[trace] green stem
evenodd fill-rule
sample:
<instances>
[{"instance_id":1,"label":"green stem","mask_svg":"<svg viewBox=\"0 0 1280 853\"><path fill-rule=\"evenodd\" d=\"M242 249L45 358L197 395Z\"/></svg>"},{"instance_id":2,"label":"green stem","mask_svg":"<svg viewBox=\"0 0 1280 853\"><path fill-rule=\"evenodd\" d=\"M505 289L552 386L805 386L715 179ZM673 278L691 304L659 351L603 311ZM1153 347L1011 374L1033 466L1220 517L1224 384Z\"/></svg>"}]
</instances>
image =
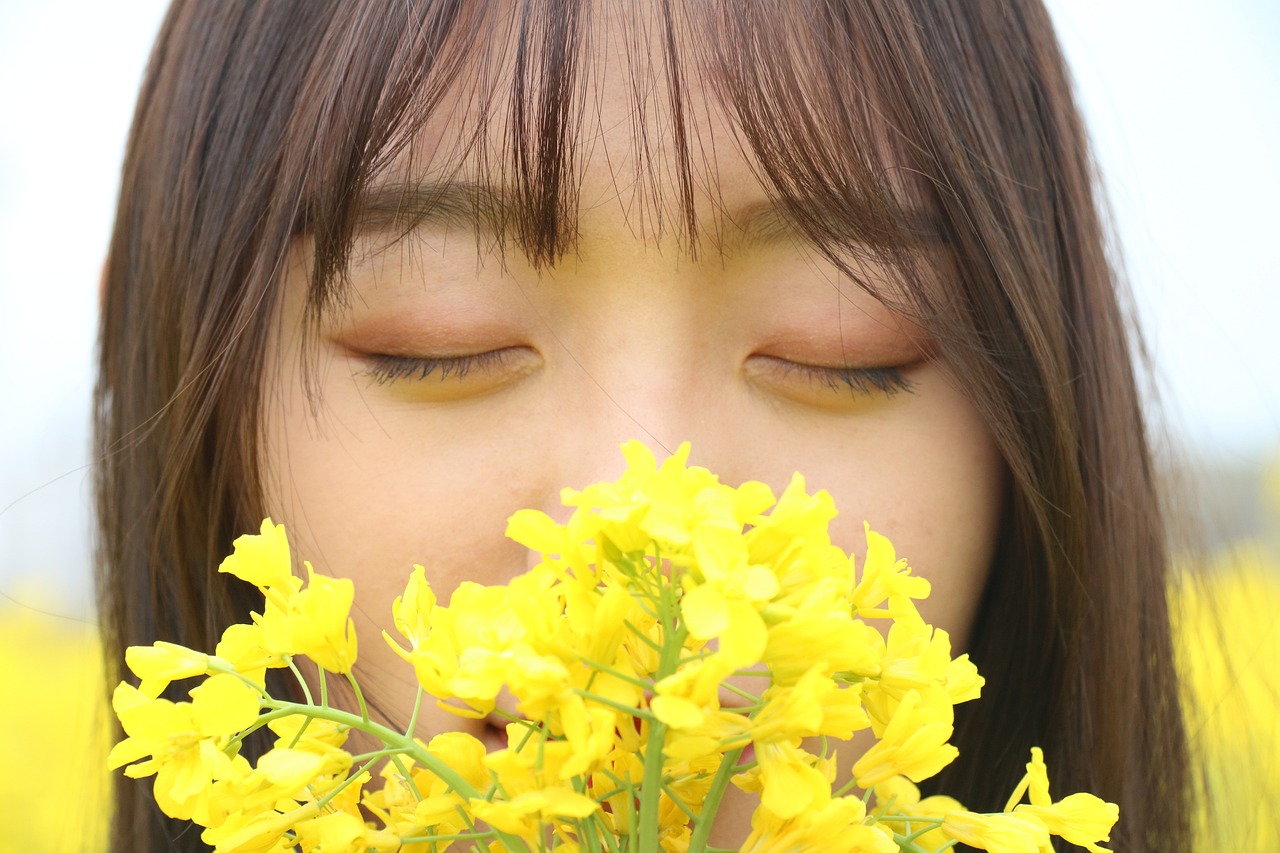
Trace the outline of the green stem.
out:
<instances>
[{"instance_id":1,"label":"green stem","mask_svg":"<svg viewBox=\"0 0 1280 853\"><path fill-rule=\"evenodd\" d=\"M669 784L664 784L663 789L666 793L668 797L691 821L697 818L698 816L671 787Z\"/></svg>"},{"instance_id":2,"label":"green stem","mask_svg":"<svg viewBox=\"0 0 1280 853\"><path fill-rule=\"evenodd\" d=\"M649 731L644 754L644 769L640 793L639 826L639 848L646 853L658 850L659 812L663 773L663 758L662 751L668 727L658 719L649 723ZM655 684L675 672L688 630L676 624L679 606L677 598L678 578L673 577L670 583L662 586L658 601L663 641L657 670L654 675ZM660 554L655 553L655 565L661 565Z\"/></svg>"},{"instance_id":3,"label":"green stem","mask_svg":"<svg viewBox=\"0 0 1280 853\"><path fill-rule=\"evenodd\" d=\"M747 699L755 704L750 707L736 707L732 710L745 712L762 708L764 704L761 700L760 696L753 694L728 682L724 682L721 686L726 689L742 698ZM751 673L755 675L759 675L759 673Z\"/></svg>"},{"instance_id":4,"label":"green stem","mask_svg":"<svg viewBox=\"0 0 1280 853\"><path fill-rule=\"evenodd\" d=\"M585 657L579 657L579 661L586 666L599 672L604 673L625 682L643 689L651 689L652 685L649 681L626 674L604 664Z\"/></svg>"},{"instance_id":5,"label":"green stem","mask_svg":"<svg viewBox=\"0 0 1280 853\"><path fill-rule=\"evenodd\" d=\"M929 818L920 816L912 816L908 821L904 821L908 824L908 834L904 837L909 841L913 841L920 836L940 827L942 823L942 819ZM925 825L918 828L912 828L912 824L920 824L921 822Z\"/></svg>"},{"instance_id":6,"label":"green stem","mask_svg":"<svg viewBox=\"0 0 1280 853\"><path fill-rule=\"evenodd\" d=\"M720 802L737 767L738 761L746 745L733 751L725 754L705 798L701 812L690 840L688 853L706 853L709 836Z\"/></svg>"},{"instance_id":7,"label":"green stem","mask_svg":"<svg viewBox=\"0 0 1280 853\"><path fill-rule=\"evenodd\" d=\"M893 840L904 853L941 853L955 846L956 840L951 840L935 850L927 850L915 843L916 839L942 825L944 819L907 815L878 815L873 818L872 823L889 821L906 824L907 834L894 833ZM924 826L912 827L919 824Z\"/></svg>"},{"instance_id":8,"label":"green stem","mask_svg":"<svg viewBox=\"0 0 1280 853\"><path fill-rule=\"evenodd\" d=\"M346 675L348 681L352 687L360 709L362 722L366 724L370 723L367 705L360 688L354 676L351 672L347 672Z\"/></svg>"},{"instance_id":9,"label":"green stem","mask_svg":"<svg viewBox=\"0 0 1280 853\"><path fill-rule=\"evenodd\" d=\"M639 842L641 851L658 851L659 812L663 765L662 748L665 741L667 726L659 721L650 724L648 737L645 749L644 770L640 791L639 826Z\"/></svg>"},{"instance_id":10,"label":"green stem","mask_svg":"<svg viewBox=\"0 0 1280 853\"><path fill-rule=\"evenodd\" d=\"M399 747L395 747L350 756L353 764L367 761L373 759L388 757L395 755L406 754L406 749Z\"/></svg>"},{"instance_id":11,"label":"green stem","mask_svg":"<svg viewBox=\"0 0 1280 853\"><path fill-rule=\"evenodd\" d=\"M912 838L894 833L894 841L904 853L940 853L953 845L953 843L944 846L937 851L929 851L915 843Z\"/></svg>"},{"instance_id":12,"label":"green stem","mask_svg":"<svg viewBox=\"0 0 1280 853\"><path fill-rule=\"evenodd\" d=\"M625 620L624 624L637 639L655 651L662 652L662 647L644 632L639 629L636 625L629 620Z\"/></svg>"},{"instance_id":13,"label":"green stem","mask_svg":"<svg viewBox=\"0 0 1280 853\"><path fill-rule=\"evenodd\" d=\"M833 793L832 797L840 797L844 796L857 786L856 778L852 777L846 783ZM867 803L871 789L869 788L864 791L863 802Z\"/></svg>"},{"instance_id":14,"label":"green stem","mask_svg":"<svg viewBox=\"0 0 1280 853\"><path fill-rule=\"evenodd\" d=\"M600 802L623 793L629 791L631 787L617 787L594 798L599 802Z\"/></svg>"},{"instance_id":15,"label":"green stem","mask_svg":"<svg viewBox=\"0 0 1280 853\"><path fill-rule=\"evenodd\" d=\"M394 765L415 797L415 802L421 802L423 798L421 793L417 787L416 783L409 771L404 765L398 752L392 752L389 757L391 761Z\"/></svg>"},{"instance_id":16,"label":"green stem","mask_svg":"<svg viewBox=\"0 0 1280 853\"><path fill-rule=\"evenodd\" d=\"M704 649L696 653L685 656L680 659L679 664L681 666L699 661L704 660L716 654L715 650Z\"/></svg>"},{"instance_id":17,"label":"green stem","mask_svg":"<svg viewBox=\"0 0 1280 853\"><path fill-rule=\"evenodd\" d=\"M623 703L617 702L581 689L575 688L573 692L583 698L625 714L648 721L653 726L661 723L653 713L637 707Z\"/></svg>"},{"instance_id":18,"label":"green stem","mask_svg":"<svg viewBox=\"0 0 1280 853\"><path fill-rule=\"evenodd\" d=\"M313 718L307 717L299 727L296 733L289 745L289 749L293 749L300 741L307 728L308 728Z\"/></svg>"},{"instance_id":19,"label":"green stem","mask_svg":"<svg viewBox=\"0 0 1280 853\"><path fill-rule=\"evenodd\" d=\"M618 839L613 831L608 827L600 810L598 810L588 819L598 826L599 836L604 840L604 844L609 853L621 853Z\"/></svg>"},{"instance_id":20,"label":"green stem","mask_svg":"<svg viewBox=\"0 0 1280 853\"><path fill-rule=\"evenodd\" d=\"M643 596L638 595L634 595L633 598L641 610L647 615L655 619L659 618L658 614L649 608Z\"/></svg>"},{"instance_id":21,"label":"green stem","mask_svg":"<svg viewBox=\"0 0 1280 853\"><path fill-rule=\"evenodd\" d=\"M411 717L405 732L405 737L413 738L422 702L424 691L420 685L417 691L414 706Z\"/></svg>"},{"instance_id":22,"label":"green stem","mask_svg":"<svg viewBox=\"0 0 1280 853\"><path fill-rule=\"evenodd\" d=\"M603 845L596 831L594 819L599 812L598 810L584 819L576 821L579 837L587 851L598 851L603 849ZM578 793L586 795L587 791L586 779L579 777L574 787Z\"/></svg>"},{"instance_id":23,"label":"green stem","mask_svg":"<svg viewBox=\"0 0 1280 853\"><path fill-rule=\"evenodd\" d=\"M328 804L333 799L345 789L349 786L357 781L361 775L376 763L379 759L375 758L367 761L360 765L356 771L349 774L347 778L338 785L316 801L317 808L323 810Z\"/></svg>"},{"instance_id":24,"label":"green stem","mask_svg":"<svg viewBox=\"0 0 1280 853\"><path fill-rule=\"evenodd\" d=\"M264 727L269 718L276 719L267 714L259 716L258 721L229 740L227 744L223 749L226 754L230 755L234 754L233 751L238 749L239 745L243 740Z\"/></svg>"},{"instance_id":25,"label":"green stem","mask_svg":"<svg viewBox=\"0 0 1280 853\"><path fill-rule=\"evenodd\" d=\"M314 705L282 702L271 702L273 710L259 717L260 723L297 714L338 723L371 735L399 753L408 755L439 778L460 795L467 799L482 799L481 795L467 780L451 767L429 752L412 738L367 718L367 709L362 716L338 709L318 707ZM519 839L509 834L494 830L494 836L510 851L528 850L527 846Z\"/></svg>"},{"instance_id":26,"label":"green stem","mask_svg":"<svg viewBox=\"0 0 1280 853\"><path fill-rule=\"evenodd\" d=\"M253 689L264 699L272 698L264 687L239 671L228 662L216 656L209 656L209 673L223 673L232 675Z\"/></svg>"},{"instance_id":27,"label":"green stem","mask_svg":"<svg viewBox=\"0 0 1280 853\"><path fill-rule=\"evenodd\" d=\"M314 705L310 691L305 679L293 661L292 656L286 656L285 659L289 668L295 676L299 684L308 705Z\"/></svg>"},{"instance_id":28,"label":"green stem","mask_svg":"<svg viewBox=\"0 0 1280 853\"><path fill-rule=\"evenodd\" d=\"M436 835L405 837L400 839L402 845L417 843L438 843L489 838L490 833L484 832L469 832L444 835Z\"/></svg>"}]
</instances>

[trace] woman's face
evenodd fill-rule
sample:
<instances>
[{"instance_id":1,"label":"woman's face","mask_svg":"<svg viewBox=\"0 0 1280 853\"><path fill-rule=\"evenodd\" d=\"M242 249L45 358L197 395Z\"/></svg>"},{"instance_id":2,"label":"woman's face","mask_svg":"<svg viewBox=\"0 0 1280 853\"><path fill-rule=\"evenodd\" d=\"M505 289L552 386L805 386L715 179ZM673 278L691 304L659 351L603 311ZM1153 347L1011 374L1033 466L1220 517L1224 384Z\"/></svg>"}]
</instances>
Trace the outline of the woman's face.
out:
<instances>
[{"instance_id":1,"label":"woman's face","mask_svg":"<svg viewBox=\"0 0 1280 853\"><path fill-rule=\"evenodd\" d=\"M355 624L362 639L357 675L376 704L403 725L415 699L415 675L378 638L414 563L421 563L442 602L461 580L501 584L531 565L531 556L502 536L508 515L527 506L564 520L559 490L618 475L622 441L639 437L661 458L685 439L693 443L690 463L708 467L729 484L761 479L779 493L796 470L833 495L840 513L831 530L837 545L861 555L865 519L935 585L922 612L962 645L992 555L1003 488L1003 468L990 434L920 329L891 312L801 241L773 207L725 125L709 118L698 128L709 168L695 191L706 230L694 255L678 234L674 187L636 179L634 126L625 80L605 78L586 102L600 105L583 136L576 246L559 262L539 271L511 243L501 255L491 248L500 241L474 203L479 173L465 170L443 183L429 163L460 143L443 121L428 123L414 151L422 173L389 174L388 182L416 181L445 202L404 239L392 240L388 211L372 210L352 256L350 304L324 324L316 340L302 332L309 248L300 244L285 283L280 329L267 374L265 466L270 514L287 526L295 551L321 572L356 580ZM460 728L496 744L496 728L429 708L419 734ZM482 207L503 203L502 187L488 186ZM884 270L865 268L871 285L888 283Z\"/></svg>"}]
</instances>

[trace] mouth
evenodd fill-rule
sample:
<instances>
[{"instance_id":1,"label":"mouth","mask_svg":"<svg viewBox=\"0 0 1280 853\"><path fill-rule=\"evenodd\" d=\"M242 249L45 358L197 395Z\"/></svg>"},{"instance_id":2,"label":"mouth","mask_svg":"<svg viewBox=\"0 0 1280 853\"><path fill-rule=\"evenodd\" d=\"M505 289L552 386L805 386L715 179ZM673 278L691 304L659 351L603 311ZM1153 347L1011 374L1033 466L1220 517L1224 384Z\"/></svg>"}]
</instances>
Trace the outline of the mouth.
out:
<instances>
[{"instance_id":1,"label":"mouth","mask_svg":"<svg viewBox=\"0 0 1280 853\"><path fill-rule=\"evenodd\" d=\"M508 748L509 744L506 727L509 721L496 712L492 712L482 719L483 727L477 736L483 743L487 752Z\"/></svg>"}]
</instances>

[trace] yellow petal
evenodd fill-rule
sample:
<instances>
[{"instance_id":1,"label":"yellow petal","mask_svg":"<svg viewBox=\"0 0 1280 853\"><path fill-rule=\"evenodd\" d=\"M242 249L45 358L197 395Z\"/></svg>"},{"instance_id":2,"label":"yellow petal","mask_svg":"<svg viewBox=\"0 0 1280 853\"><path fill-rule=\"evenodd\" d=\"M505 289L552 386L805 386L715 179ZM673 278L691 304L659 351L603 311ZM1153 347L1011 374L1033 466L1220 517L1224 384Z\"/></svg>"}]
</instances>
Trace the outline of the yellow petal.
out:
<instances>
[{"instance_id":1,"label":"yellow petal","mask_svg":"<svg viewBox=\"0 0 1280 853\"><path fill-rule=\"evenodd\" d=\"M207 736L235 734L251 726L257 719L260 708L260 695L236 676L228 674L219 674L211 677L191 691L193 718L201 734Z\"/></svg>"},{"instance_id":2,"label":"yellow petal","mask_svg":"<svg viewBox=\"0 0 1280 853\"><path fill-rule=\"evenodd\" d=\"M288 541L283 525L276 525L268 518L263 520L260 535L247 534L239 537L233 543L233 554L224 559L218 572L229 573L247 582L264 589L294 590L291 559Z\"/></svg>"},{"instance_id":3,"label":"yellow petal","mask_svg":"<svg viewBox=\"0 0 1280 853\"><path fill-rule=\"evenodd\" d=\"M703 584L686 592L681 601L681 612L691 635L699 639L704 640L719 636L729 627L729 612L728 603L718 589L709 584Z\"/></svg>"},{"instance_id":4,"label":"yellow petal","mask_svg":"<svg viewBox=\"0 0 1280 853\"><path fill-rule=\"evenodd\" d=\"M521 509L508 518L505 536L533 551L543 554L558 553L565 547L564 528L543 512L531 509Z\"/></svg>"},{"instance_id":5,"label":"yellow petal","mask_svg":"<svg viewBox=\"0 0 1280 853\"><path fill-rule=\"evenodd\" d=\"M680 697L659 695L653 698L650 706L655 715L664 723L677 730L696 727L702 724L706 716L704 712L696 703Z\"/></svg>"}]
</instances>

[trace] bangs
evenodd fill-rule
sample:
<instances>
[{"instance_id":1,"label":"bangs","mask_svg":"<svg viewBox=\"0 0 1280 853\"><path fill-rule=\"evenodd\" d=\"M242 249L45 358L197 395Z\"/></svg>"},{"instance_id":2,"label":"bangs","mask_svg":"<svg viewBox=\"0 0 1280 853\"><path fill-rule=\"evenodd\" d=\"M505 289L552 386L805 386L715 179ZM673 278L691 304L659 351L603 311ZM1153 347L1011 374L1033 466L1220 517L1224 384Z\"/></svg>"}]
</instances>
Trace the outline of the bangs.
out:
<instances>
[{"instance_id":1,"label":"bangs","mask_svg":"<svg viewBox=\"0 0 1280 853\"><path fill-rule=\"evenodd\" d=\"M295 232L314 241L307 315L313 320L345 302L346 270L354 237L371 223L401 238L427 217L478 217L498 247L517 247L536 268L553 264L576 247L583 167L597 142L604 75L622 75L630 102L620 106L631 123L631 150L609 166L630 221L643 232L672 238L691 256L721 245L728 215L720 200L715 151L729 144L742 153L787 230L814 247L862 288L870 286L859 265L873 262L898 278L890 293L873 294L900 310L921 314L922 277L941 263L937 248L949 243L935 184L918 161L924 146L907 131L920 120L909 107L911 87L930 72L902 67L903 50L872 4L758 2L616 4L574 0L483 5L456 1L388 5L339 5L314 64L306 88L319 96L301 99L295 127L307 163Z\"/></svg>"}]
</instances>

